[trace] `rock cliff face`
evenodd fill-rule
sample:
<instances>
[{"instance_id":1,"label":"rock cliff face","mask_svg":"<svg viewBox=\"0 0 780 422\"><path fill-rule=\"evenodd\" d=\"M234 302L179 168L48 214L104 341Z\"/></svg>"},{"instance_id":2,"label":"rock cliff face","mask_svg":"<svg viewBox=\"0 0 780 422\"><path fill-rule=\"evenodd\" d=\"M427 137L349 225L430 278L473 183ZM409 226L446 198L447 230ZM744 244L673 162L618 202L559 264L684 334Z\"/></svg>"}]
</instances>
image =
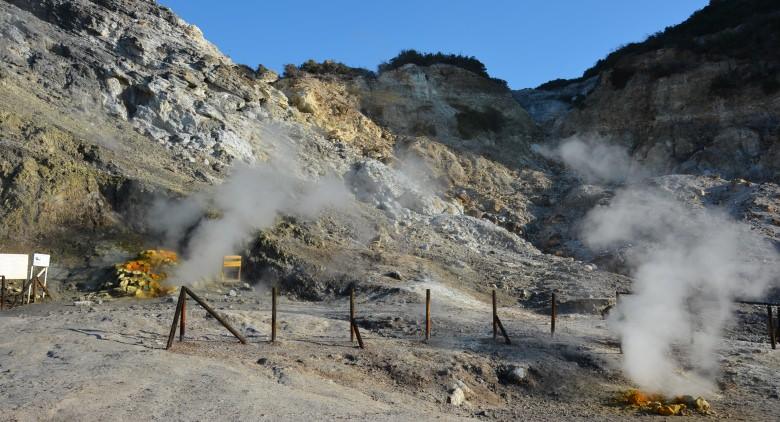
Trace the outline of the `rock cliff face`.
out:
<instances>
[{"instance_id":1,"label":"rock cliff face","mask_svg":"<svg viewBox=\"0 0 780 422\"><path fill-rule=\"evenodd\" d=\"M236 250L247 257L246 275L254 281L274 276L290 292L309 299L337 293L350 283L387 283L385 273L396 271L411 279L441 281L485 290L493 284L530 303L543 304L551 286L595 296L609 294L627 280L617 275L598 271L574 258L610 264L615 256L594 256L578 244L578 225L590 207L609 202L615 186L587 186L535 152L531 145L574 134L602 134L630 146L632 153L662 173L684 171L773 178L777 96L761 84L724 92L716 83L717 102L709 92L726 59L703 60L677 47L627 56L576 83L551 83L542 90L513 93L491 78L449 64L407 65L375 74L328 65L325 72L298 70L279 79L269 71L234 64L203 38L199 30L152 1L136 0L0 0L0 176L0 238L3 251L50 250L68 270L60 279L77 280L85 268L92 271L161 241L148 229L150 205L159 198L181 197L218 186L238 164L266 162L287 149L301 165L288 170L307 181L329 174L338 176L353 194L344 210L310 222L280 216L277 225ZM757 218L767 237L775 237L771 217L744 212ZM774 190L771 185L755 185L757 203ZM674 185L674 190L686 190L702 181L693 178ZM698 64L677 69L675 60ZM658 74L659 62L672 69ZM259 194L247 185L246 196Z\"/></svg>"},{"instance_id":2,"label":"rock cliff face","mask_svg":"<svg viewBox=\"0 0 780 422\"><path fill-rule=\"evenodd\" d=\"M540 132L507 89L486 78L453 66L408 66L374 76L312 75L305 72L279 80L266 72L234 64L205 40L199 30L153 2L125 0L0 1L0 92L5 100L0 105L0 237L3 251L51 250L67 270L59 278L78 281L83 268L96 269L160 241L148 229L150 204L158 198L183 196L219 184L231 171L233 164L266 161L283 137L300 163L300 177L314 179L325 173L338 174L355 194L354 210L317 223L285 223L246 248L248 274L259 279L273 272L293 292L312 299L356 278L375 279L378 265L410 275L451 277L453 260L483 289L485 280L501 281L493 263L514 256L538 256L538 250L520 237L551 182L530 152L530 144L539 140ZM537 281L529 278L505 286L517 290ZM464 267L468 255L492 252Z\"/></svg>"},{"instance_id":3,"label":"rock cliff face","mask_svg":"<svg viewBox=\"0 0 780 422\"><path fill-rule=\"evenodd\" d=\"M530 110L548 110L536 114L540 122L546 123L548 137L554 140L575 135L604 137L629 148L635 158L654 168L657 174L677 172L700 174L717 174L727 178L740 177L756 180L778 180L780 137L780 61L776 52L780 44L780 35L776 30L780 21L780 8L776 2L735 0L712 3L683 23L669 28L642 43L629 45L617 51L586 72L586 78L578 81L551 83L539 89L515 93ZM594 88L583 97L572 98L571 91L594 78L598 80Z\"/></svg>"}]
</instances>

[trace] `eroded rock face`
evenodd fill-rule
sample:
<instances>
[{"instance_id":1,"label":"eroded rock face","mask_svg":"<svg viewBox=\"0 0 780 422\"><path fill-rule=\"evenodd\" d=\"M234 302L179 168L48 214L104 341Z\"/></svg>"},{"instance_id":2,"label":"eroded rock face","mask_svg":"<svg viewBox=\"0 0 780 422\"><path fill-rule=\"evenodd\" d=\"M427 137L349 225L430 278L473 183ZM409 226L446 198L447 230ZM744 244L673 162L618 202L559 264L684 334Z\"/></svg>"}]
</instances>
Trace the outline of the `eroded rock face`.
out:
<instances>
[{"instance_id":1,"label":"eroded rock face","mask_svg":"<svg viewBox=\"0 0 780 422\"><path fill-rule=\"evenodd\" d=\"M64 105L81 108L127 120L139 133L152 139L186 160L228 163L236 158L245 161L255 160L261 143L253 127L258 120L281 119L288 114L286 97L264 82L261 77L234 64L203 38L197 27L184 22L167 9L152 2L130 1L92 2L50 0L42 2L3 2L0 6L3 36L0 51L4 58L4 70L14 84L37 83L43 94L58 99Z\"/></svg>"},{"instance_id":2,"label":"eroded rock face","mask_svg":"<svg viewBox=\"0 0 780 422\"><path fill-rule=\"evenodd\" d=\"M527 112L514 101L509 90L496 82L457 67L440 64L424 67L409 64L394 70L383 72L376 78L354 85L361 97L361 107L375 120L398 134L416 136L426 136L439 141L457 150L477 153L511 166L529 163L529 147L541 134Z\"/></svg>"},{"instance_id":3,"label":"eroded rock face","mask_svg":"<svg viewBox=\"0 0 780 422\"><path fill-rule=\"evenodd\" d=\"M760 181L777 181L780 176L778 162L780 127L780 91L749 81L734 82L735 86L726 90L717 87L734 74L751 74L744 59L726 57L714 58L672 48L624 57L613 67L602 72L593 90L570 107L558 113L541 113L546 120L547 138L554 140L575 136L600 138L625 146L635 158L658 175L672 173L715 174L725 178L744 178ZM529 90L523 93L524 104L532 110L545 110L549 103L547 97L567 97L570 90L580 86L576 83L549 91ZM765 65L770 69L779 65L775 58L767 58ZM675 65L674 72L662 70Z\"/></svg>"},{"instance_id":4,"label":"eroded rock face","mask_svg":"<svg viewBox=\"0 0 780 422\"><path fill-rule=\"evenodd\" d=\"M347 143L359 148L364 155L381 160L388 160L392 154L392 148L395 142L395 135L388 130L378 125L360 111L360 98L350 91L348 84L338 78L317 78L306 75L299 77L282 79L274 85L287 95L291 104L310 122L322 128L330 139Z\"/></svg>"},{"instance_id":5,"label":"eroded rock face","mask_svg":"<svg viewBox=\"0 0 780 422\"><path fill-rule=\"evenodd\" d=\"M581 262L599 259L581 246L576 225L590 208L610 200L615 186L583 185L530 151L531 144L542 141L542 131L504 85L457 67L442 64L425 67L410 65L376 75L361 71L348 75L302 72L280 79L273 72L236 65L201 37L200 31L151 1L48 0L40 2L0 2L0 178L0 238L50 246L59 238L62 254L71 253L97 267L150 241L145 211L155 198L185 195L219 184L230 172L230 165L275 159L289 147L290 172L303 179L315 179L326 174L342 178L355 195L341 208L311 222L281 216L277 226L243 246L249 280L276 279L289 294L310 300L344 293L347 286L363 283L386 288L388 283L398 283L393 292L414 297L411 286L447 284L483 291L490 286L520 298L527 307L546 306L551 288L561 289L561 296L603 297L627 285L627 278L599 270L619 267ZM766 134L752 125L747 128L722 127L713 133L713 145L740 150L734 161L713 166L738 170L746 158L764 160ZM580 118L585 129L597 124L573 104L558 119L544 120L545 129L561 131ZM756 188L754 218L775 218L772 184ZM594 99L616 90L598 78L573 91ZM675 169L660 146L646 156ZM687 194L692 183L668 184L675 193ZM702 151L693 141L674 145L696 154ZM559 113L553 109L532 110L537 118ZM385 274L403 274L400 280Z\"/></svg>"}]
</instances>

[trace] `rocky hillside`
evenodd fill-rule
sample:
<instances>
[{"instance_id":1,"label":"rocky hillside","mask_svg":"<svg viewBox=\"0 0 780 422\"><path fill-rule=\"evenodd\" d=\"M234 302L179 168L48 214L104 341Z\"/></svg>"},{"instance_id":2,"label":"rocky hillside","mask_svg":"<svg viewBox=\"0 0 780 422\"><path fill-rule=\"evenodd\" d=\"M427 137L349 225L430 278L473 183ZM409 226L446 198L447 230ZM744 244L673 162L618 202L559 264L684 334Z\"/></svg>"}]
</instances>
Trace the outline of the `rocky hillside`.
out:
<instances>
[{"instance_id":1,"label":"rocky hillside","mask_svg":"<svg viewBox=\"0 0 780 422\"><path fill-rule=\"evenodd\" d=\"M718 171L723 179L672 178L676 183L657 182L675 193L718 192L719 198L692 202L715 205L736 195L743 203L731 211L739 218L753 219L766 236L775 239L774 185L730 183L732 175L771 177L776 91L757 82L744 89L710 92L720 62L753 67L749 59L714 55L680 45L661 49L635 46L604 61L578 81L554 81L536 90L513 94L502 82L455 62L405 63L371 72L331 62L290 66L281 78L261 67L255 70L231 62L190 25L154 2L139 0L0 1L0 178L0 244L4 252L43 250L54 252L62 271L55 279L77 282L96 281L101 270L144 249L167 241L149 226L168 222L186 239L192 226L181 227L176 215L149 214L156 201L216 190L241 164L273 163L289 175L310 182L332 174L353 194L340 210L312 220L279 215L276 223L235 248L247 258L246 276L252 281L275 279L293 295L314 299L344 292L344 286L361 282L389 287L402 280L428 280L482 290L495 285L531 304L544 304L551 288L571 289L572 294L607 295L627 279L612 273L597 271L584 261L595 261L618 273L627 270L611 251L594 256L579 240L582 217L597 204L608 204L617 187L587 185L537 154L532 146L564 135L597 133L628 145L634 156L654 165L658 173ZM752 33L775 14L747 15L735 34ZM651 67L673 57L685 65L659 75ZM218 204L187 224L219 217L226 206ZM241 186L243 196L257 200L266 193L250 183ZM715 3L690 19L701 20L724 7ZM687 39L673 28L651 39ZM719 39L699 33L695 45ZM736 190L749 185L749 199Z\"/></svg>"},{"instance_id":2,"label":"rocky hillside","mask_svg":"<svg viewBox=\"0 0 780 422\"><path fill-rule=\"evenodd\" d=\"M550 140L574 135L599 136L627 146L635 157L654 169L659 174L678 172L701 174L717 174L727 178L739 177L755 180L778 180L780 144L780 56L776 53L780 47L780 4L770 0L715 0L682 23L655 34L643 42L631 44L617 50L585 72L582 78L569 81L553 81L533 90L516 91L515 95L545 127Z\"/></svg>"},{"instance_id":3,"label":"rocky hillside","mask_svg":"<svg viewBox=\"0 0 780 422\"><path fill-rule=\"evenodd\" d=\"M468 284L482 290L493 284L518 292L540 282L531 272L510 280L498 264L542 255L522 237L553 185L530 147L542 134L505 86L482 75L451 65L418 66L411 64L375 75L300 70L280 80L265 70L234 64L203 38L199 30L153 2L137 0L0 1L0 90L4 99L0 107L0 236L3 252L51 250L61 270L53 279L71 282L93 282L99 271L136 253L141 248L157 246L165 240L149 230L151 204L160 199L182 197L220 184L237 164L271 160L289 148L301 166L288 171L312 181L327 173L338 175L355 195L349 213L336 213L316 223L281 218L279 225L238 250L247 256L247 275L253 282L271 276L282 280L285 288L301 297L318 298L357 280L388 281L384 273L459 283L467 274ZM561 259L562 281L586 267L558 257L544 257L539 272ZM592 288L611 290L615 278L608 276Z\"/></svg>"}]
</instances>

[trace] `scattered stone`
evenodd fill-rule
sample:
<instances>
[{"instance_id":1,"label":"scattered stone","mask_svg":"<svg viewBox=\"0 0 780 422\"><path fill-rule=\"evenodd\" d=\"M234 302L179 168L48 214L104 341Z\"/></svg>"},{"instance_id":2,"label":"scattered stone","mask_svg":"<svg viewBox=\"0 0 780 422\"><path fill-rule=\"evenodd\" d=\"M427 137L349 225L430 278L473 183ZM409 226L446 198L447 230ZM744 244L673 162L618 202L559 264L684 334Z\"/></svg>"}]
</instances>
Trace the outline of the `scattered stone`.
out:
<instances>
[{"instance_id":1,"label":"scattered stone","mask_svg":"<svg viewBox=\"0 0 780 422\"><path fill-rule=\"evenodd\" d=\"M401 281L403 278L401 274L397 271L391 271L384 274L387 278L388 277Z\"/></svg>"},{"instance_id":2,"label":"scattered stone","mask_svg":"<svg viewBox=\"0 0 780 422\"><path fill-rule=\"evenodd\" d=\"M253 289L251 285L250 284L245 282L245 283L242 284L240 288L242 289L240 290L250 291Z\"/></svg>"},{"instance_id":3,"label":"scattered stone","mask_svg":"<svg viewBox=\"0 0 780 422\"><path fill-rule=\"evenodd\" d=\"M500 381L506 384L521 384L527 379L529 367L521 365L510 364L508 365L500 366L497 370L497 375Z\"/></svg>"},{"instance_id":4,"label":"scattered stone","mask_svg":"<svg viewBox=\"0 0 780 422\"><path fill-rule=\"evenodd\" d=\"M236 290L234 289L230 289L228 293L228 296L232 297L236 297L238 294Z\"/></svg>"},{"instance_id":5,"label":"scattered stone","mask_svg":"<svg viewBox=\"0 0 780 422\"><path fill-rule=\"evenodd\" d=\"M450 393L448 397L447 401L454 406L460 406L465 400L465 395L464 391L460 388L454 388Z\"/></svg>"},{"instance_id":6,"label":"scattered stone","mask_svg":"<svg viewBox=\"0 0 780 422\"><path fill-rule=\"evenodd\" d=\"M263 358L259 358L256 363L260 365L266 365L268 362L268 358L262 357Z\"/></svg>"},{"instance_id":7,"label":"scattered stone","mask_svg":"<svg viewBox=\"0 0 780 422\"><path fill-rule=\"evenodd\" d=\"M93 302L88 300L76 300L78 301L74 301L73 304L75 306L92 306L93 304Z\"/></svg>"}]
</instances>

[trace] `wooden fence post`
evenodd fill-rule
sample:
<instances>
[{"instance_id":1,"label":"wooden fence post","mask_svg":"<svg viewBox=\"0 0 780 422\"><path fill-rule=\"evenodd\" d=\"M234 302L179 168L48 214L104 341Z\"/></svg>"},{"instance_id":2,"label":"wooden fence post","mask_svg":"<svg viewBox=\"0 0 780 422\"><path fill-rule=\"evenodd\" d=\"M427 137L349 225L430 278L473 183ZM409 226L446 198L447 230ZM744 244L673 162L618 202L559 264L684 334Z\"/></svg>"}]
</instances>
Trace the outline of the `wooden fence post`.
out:
<instances>
[{"instance_id":1,"label":"wooden fence post","mask_svg":"<svg viewBox=\"0 0 780 422\"><path fill-rule=\"evenodd\" d=\"M182 285L169 335L166 349L171 349L175 337L177 325L179 327L179 318L181 317L184 310L187 294L191 297L220 323L224 327L239 340L243 344L247 344L247 339L236 330L218 313L209 305L189 288Z\"/></svg>"},{"instance_id":2,"label":"wooden fence post","mask_svg":"<svg viewBox=\"0 0 780 422\"><path fill-rule=\"evenodd\" d=\"M554 336L555 332L556 324L557 312L557 308L556 293L552 291L551 300L551 336Z\"/></svg>"},{"instance_id":3,"label":"wooden fence post","mask_svg":"<svg viewBox=\"0 0 780 422\"><path fill-rule=\"evenodd\" d=\"M494 288L492 291L492 322L493 336L493 340L495 341L497 337L497 305L496 292Z\"/></svg>"},{"instance_id":4,"label":"wooden fence post","mask_svg":"<svg viewBox=\"0 0 780 422\"><path fill-rule=\"evenodd\" d=\"M425 320L425 339L427 342L430 338L431 326L431 317L430 310L431 298L431 294L430 289L426 289L426 297Z\"/></svg>"},{"instance_id":5,"label":"wooden fence post","mask_svg":"<svg viewBox=\"0 0 780 422\"><path fill-rule=\"evenodd\" d=\"M780 339L780 306L778 306L777 309L777 324L775 324L775 339Z\"/></svg>"},{"instance_id":6,"label":"wooden fence post","mask_svg":"<svg viewBox=\"0 0 780 422\"><path fill-rule=\"evenodd\" d=\"M1 283L0 292L0 310L3 310L5 307L5 298L6 284L6 280L5 276L0 276Z\"/></svg>"},{"instance_id":7,"label":"wooden fence post","mask_svg":"<svg viewBox=\"0 0 780 422\"><path fill-rule=\"evenodd\" d=\"M170 349L172 347L175 336L175 334L182 308L182 303L184 302L185 294L185 287L181 286L180 292L178 300L176 306L176 308L167 343L166 350Z\"/></svg>"},{"instance_id":8,"label":"wooden fence post","mask_svg":"<svg viewBox=\"0 0 780 422\"><path fill-rule=\"evenodd\" d=\"M770 342L772 349L776 349L776 335L774 325L774 321L772 313L772 306L767 304L768 322L768 330L769 334Z\"/></svg>"},{"instance_id":9,"label":"wooden fence post","mask_svg":"<svg viewBox=\"0 0 780 422\"><path fill-rule=\"evenodd\" d=\"M277 318L277 287L272 287L272 314L271 341L273 344L276 340Z\"/></svg>"},{"instance_id":10,"label":"wooden fence post","mask_svg":"<svg viewBox=\"0 0 780 422\"><path fill-rule=\"evenodd\" d=\"M355 319L355 305L354 286L350 290L349 306L350 306L349 312L350 326L350 341L353 342L355 341L355 330L353 322Z\"/></svg>"},{"instance_id":11,"label":"wooden fence post","mask_svg":"<svg viewBox=\"0 0 780 422\"><path fill-rule=\"evenodd\" d=\"M184 339L185 334L186 316L186 309L187 295L184 295L182 299L180 321L180 342L185 340Z\"/></svg>"},{"instance_id":12,"label":"wooden fence post","mask_svg":"<svg viewBox=\"0 0 780 422\"><path fill-rule=\"evenodd\" d=\"M355 319L351 319L350 323L352 331L355 333L358 342L359 348L364 349L365 348L363 340L356 322Z\"/></svg>"}]
</instances>

